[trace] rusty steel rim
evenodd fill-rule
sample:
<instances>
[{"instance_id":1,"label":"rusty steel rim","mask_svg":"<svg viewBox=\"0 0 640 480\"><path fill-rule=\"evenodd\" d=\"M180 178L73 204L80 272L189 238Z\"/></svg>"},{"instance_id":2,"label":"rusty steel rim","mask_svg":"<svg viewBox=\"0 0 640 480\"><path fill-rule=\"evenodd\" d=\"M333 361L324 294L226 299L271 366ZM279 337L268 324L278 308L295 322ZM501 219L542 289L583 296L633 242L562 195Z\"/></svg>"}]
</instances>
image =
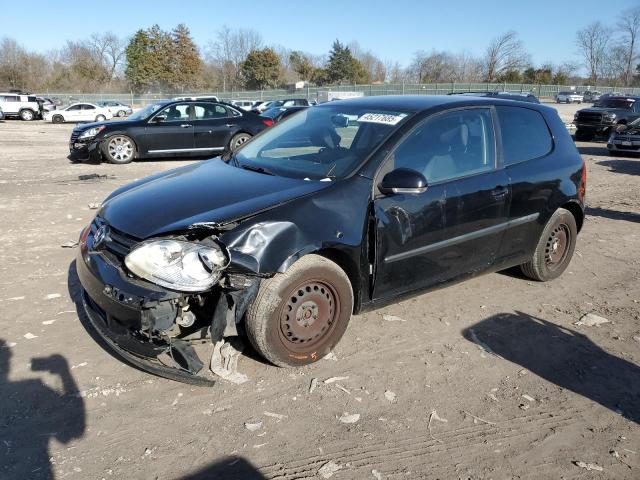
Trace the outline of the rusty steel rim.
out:
<instances>
[{"instance_id":1,"label":"rusty steel rim","mask_svg":"<svg viewBox=\"0 0 640 480\"><path fill-rule=\"evenodd\" d=\"M564 224L560 224L554 228L547 241L545 251L545 258L546 264L550 270L553 270L563 263L566 258L568 252L571 235L568 227Z\"/></svg>"},{"instance_id":2,"label":"rusty steel rim","mask_svg":"<svg viewBox=\"0 0 640 480\"><path fill-rule=\"evenodd\" d=\"M281 337L289 349L296 351L306 351L320 343L329 336L334 329L340 313L340 304L338 295L332 286L322 281L314 280L309 280L292 289L284 302L280 315L280 331Z\"/></svg>"}]
</instances>

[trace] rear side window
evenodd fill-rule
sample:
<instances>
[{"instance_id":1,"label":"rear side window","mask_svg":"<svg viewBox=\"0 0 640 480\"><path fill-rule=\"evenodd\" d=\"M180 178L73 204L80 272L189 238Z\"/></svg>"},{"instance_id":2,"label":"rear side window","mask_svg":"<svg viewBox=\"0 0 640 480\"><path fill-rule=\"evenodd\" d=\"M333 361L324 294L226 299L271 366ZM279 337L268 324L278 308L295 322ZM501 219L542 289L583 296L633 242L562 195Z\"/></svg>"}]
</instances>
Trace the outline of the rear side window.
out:
<instances>
[{"instance_id":1,"label":"rear side window","mask_svg":"<svg viewBox=\"0 0 640 480\"><path fill-rule=\"evenodd\" d=\"M504 164L509 165L544 156L552 150L552 138L544 118L539 112L527 108L499 106L497 111L502 137Z\"/></svg>"},{"instance_id":2,"label":"rear side window","mask_svg":"<svg viewBox=\"0 0 640 480\"><path fill-rule=\"evenodd\" d=\"M37 102L37 98L32 96L29 96L28 98L27 96L28 102L35 102L33 103Z\"/></svg>"}]
</instances>

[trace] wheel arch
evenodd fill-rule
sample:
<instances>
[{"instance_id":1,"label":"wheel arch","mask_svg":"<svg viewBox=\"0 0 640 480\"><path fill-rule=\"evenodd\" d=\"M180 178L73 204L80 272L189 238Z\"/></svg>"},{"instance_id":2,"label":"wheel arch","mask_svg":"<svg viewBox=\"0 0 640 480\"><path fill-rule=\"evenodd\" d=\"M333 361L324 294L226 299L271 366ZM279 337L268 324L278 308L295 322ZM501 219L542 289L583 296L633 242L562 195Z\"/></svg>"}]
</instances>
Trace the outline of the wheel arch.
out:
<instances>
[{"instance_id":1,"label":"wheel arch","mask_svg":"<svg viewBox=\"0 0 640 480\"><path fill-rule=\"evenodd\" d=\"M358 312L361 301L360 276L358 267L351 257L346 253L336 248L328 247L309 253L314 253L334 262L345 272L350 282L354 299L354 313Z\"/></svg>"},{"instance_id":2,"label":"wheel arch","mask_svg":"<svg viewBox=\"0 0 640 480\"><path fill-rule=\"evenodd\" d=\"M563 208L569 211L574 217L576 222L577 230L579 233L583 225L585 213L582 207L578 202L574 201L570 201L560 206L560 208Z\"/></svg>"}]
</instances>

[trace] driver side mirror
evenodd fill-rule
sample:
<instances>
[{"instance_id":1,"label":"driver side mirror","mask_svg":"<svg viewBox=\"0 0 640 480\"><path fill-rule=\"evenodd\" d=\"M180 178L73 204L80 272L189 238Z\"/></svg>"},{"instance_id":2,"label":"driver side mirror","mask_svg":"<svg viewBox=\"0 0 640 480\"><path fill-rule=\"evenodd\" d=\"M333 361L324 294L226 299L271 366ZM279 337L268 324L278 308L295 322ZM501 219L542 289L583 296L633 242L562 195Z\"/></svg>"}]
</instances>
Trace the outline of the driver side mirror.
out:
<instances>
[{"instance_id":1,"label":"driver side mirror","mask_svg":"<svg viewBox=\"0 0 640 480\"><path fill-rule=\"evenodd\" d=\"M167 115L163 114L159 114L154 117L152 122L155 123L159 123L163 122L167 120Z\"/></svg>"},{"instance_id":2,"label":"driver side mirror","mask_svg":"<svg viewBox=\"0 0 640 480\"><path fill-rule=\"evenodd\" d=\"M378 187L381 193L386 194L414 194L423 193L427 188L427 181L423 174L414 170L405 168L398 168L386 174L382 180Z\"/></svg>"}]
</instances>

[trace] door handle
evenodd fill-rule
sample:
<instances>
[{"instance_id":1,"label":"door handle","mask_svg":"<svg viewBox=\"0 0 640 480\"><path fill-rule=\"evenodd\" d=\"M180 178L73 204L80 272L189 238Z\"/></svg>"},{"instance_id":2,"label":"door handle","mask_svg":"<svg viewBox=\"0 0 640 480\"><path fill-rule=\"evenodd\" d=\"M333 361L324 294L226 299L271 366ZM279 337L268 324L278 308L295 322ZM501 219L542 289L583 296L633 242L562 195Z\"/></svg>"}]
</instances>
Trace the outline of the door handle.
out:
<instances>
[{"instance_id":1,"label":"door handle","mask_svg":"<svg viewBox=\"0 0 640 480\"><path fill-rule=\"evenodd\" d=\"M491 192L491 196L497 199L498 199L502 198L508 194L508 188L505 186L498 186L493 190Z\"/></svg>"},{"instance_id":2,"label":"door handle","mask_svg":"<svg viewBox=\"0 0 640 480\"><path fill-rule=\"evenodd\" d=\"M187 124L181 124L180 127L183 128L188 128L192 126L193 125Z\"/></svg>"},{"instance_id":3,"label":"door handle","mask_svg":"<svg viewBox=\"0 0 640 480\"><path fill-rule=\"evenodd\" d=\"M237 125L235 124L231 124L227 123L226 126L229 127L234 127Z\"/></svg>"}]
</instances>

